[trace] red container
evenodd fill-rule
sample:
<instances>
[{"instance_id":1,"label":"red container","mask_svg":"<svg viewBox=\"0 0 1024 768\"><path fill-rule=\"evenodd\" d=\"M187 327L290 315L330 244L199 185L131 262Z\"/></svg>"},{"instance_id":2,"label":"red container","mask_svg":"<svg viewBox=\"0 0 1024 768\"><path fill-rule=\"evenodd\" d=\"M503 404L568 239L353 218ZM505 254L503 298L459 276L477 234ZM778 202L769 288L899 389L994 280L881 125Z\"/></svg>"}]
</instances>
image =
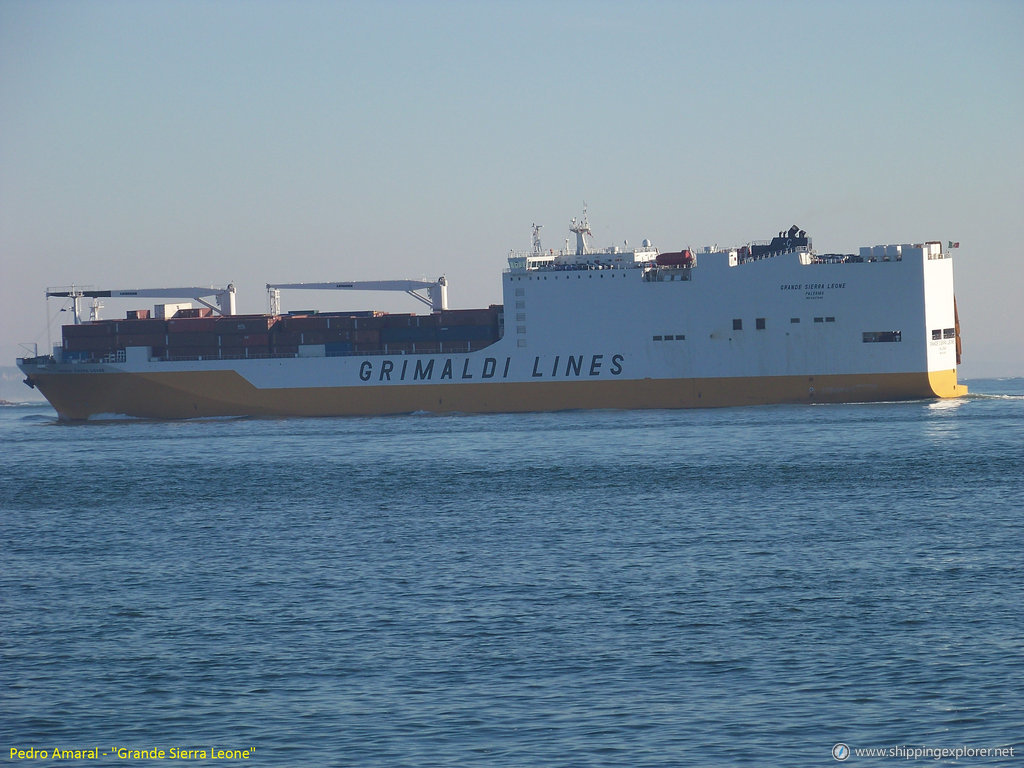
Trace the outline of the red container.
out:
<instances>
[{"instance_id":1,"label":"red container","mask_svg":"<svg viewBox=\"0 0 1024 768\"><path fill-rule=\"evenodd\" d=\"M261 333L259 334L249 334L241 337L243 347L269 347L269 333Z\"/></svg>"},{"instance_id":2,"label":"red container","mask_svg":"<svg viewBox=\"0 0 1024 768\"><path fill-rule=\"evenodd\" d=\"M150 319L150 309L139 309L137 310L129 310L126 314L126 319L133 320Z\"/></svg>"},{"instance_id":3,"label":"red container","mask_svg":"<svg viewBox=\"0 0 1024 768\"><path fill-rule=\"evenodd\" d=\"M215 319L215 331L221 335L244 335L256 333L267 333L277 321L279 317L266 315L239 315Z\"/></svg>"},{"instance_id":4,"label":"red container","mask_svg":"<svg viewBox=\"0 0 1024 768\"><path fill-rule=\"evenodd\" d=\"M270 335L271 343L277 345L297 345L304 342L302 340L303 333L296 331L288 331L282 330L282 324L278 323L275 327L273 331Z\"/></svg>"},{"instance_id":5,"label":"red container","mask_svg":"<svg viewBox=\"0 0 1024 768\"><path fill-rule=\"evenodd\" d=\"M87 336L83 337L63 338L63 348L69 351L111 352L116 349L115 341L113 336Z\"/></svg>"},{"instance_id":6,"label":"red container","mask_svg":"<svg viewBox=\"0 0 1024 768\"><path fill-rule=\"evenodd\" d=\"M380 338L380 331L375 328L370 330L357 330L352 332L352 341L358 345L372 344L375 348L379 344Z\"/></svg>"},{"instance_id":7,"label":"red container","mask_svg":"<svg viewBox=\"0 0 1024 768\"><path fill-rule=\"evenodd\" d=\"M378 330L385 327L388 315L381 313L371 317L357 316L353 317L353 323L352 327L357 330Z\"/></svg>"},{"instance_id":8,"label":"red container","mask_svg":"<svg viewBox=\"0 0 1024 768\"><path fill-rule=\"evenodd\" d=\"M403 328L417 325L416 320L416 316L412 314L388 314L384 319L383 328Z\"/></svg>"},{"instance_id":9,"label":"red container","mask_svg":"<svg viewBox=\"0 0 1024 768\"><path fill-rule=\"evenodd\" d=\"M118 348L122 348L132 346L161 346L165 345L166 335L162 333L156 334L119 334L116 338L115 343Z\"/></svg>"}]
</instances>

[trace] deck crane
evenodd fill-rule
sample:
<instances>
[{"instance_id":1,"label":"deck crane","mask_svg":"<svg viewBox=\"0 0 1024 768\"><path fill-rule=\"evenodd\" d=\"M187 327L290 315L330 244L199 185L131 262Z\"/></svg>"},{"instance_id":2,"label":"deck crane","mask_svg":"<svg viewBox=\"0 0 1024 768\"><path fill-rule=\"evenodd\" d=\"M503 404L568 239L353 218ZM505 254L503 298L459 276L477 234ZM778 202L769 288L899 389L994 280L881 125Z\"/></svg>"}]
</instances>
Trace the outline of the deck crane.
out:
<instances>
[{"instance_id":1,"label":"deck crane","mask_svg":"<svg viewBox=\"0 0 1024 768\"><path fill-rule=\"evenodd\" d=\"M216 312L224 316L236 314L235 288L232 283L223 288L209 287L183 287L177 288L105 290L85 289L73 286L61 289L47 289L45 298L56 297L72 298L74 321L75 326L82 322L79 302L83 298L90 298L94 299L90 315L90 320L98 320L99 298L133 298L137 297L193 299ZM204 300L208 297L214 297L216 305Z\"/></svg>"},{"instance_id":2,"label":"deck crane","mask_svg":"<svg viewBox=\"0 0 1024 768\"><path fill-rule=\"evenodd\" d=\"M416 280L364 281L350 282L316 283L266 284L270 302L270 314L275 315L281 314L280 291L284 289L334 290L398 291L402 291L437 311L448 309L447 296L447 280L442 275L436 282ZM417 291L426 290L426 297Z\"/></svg>"}]
</instances>

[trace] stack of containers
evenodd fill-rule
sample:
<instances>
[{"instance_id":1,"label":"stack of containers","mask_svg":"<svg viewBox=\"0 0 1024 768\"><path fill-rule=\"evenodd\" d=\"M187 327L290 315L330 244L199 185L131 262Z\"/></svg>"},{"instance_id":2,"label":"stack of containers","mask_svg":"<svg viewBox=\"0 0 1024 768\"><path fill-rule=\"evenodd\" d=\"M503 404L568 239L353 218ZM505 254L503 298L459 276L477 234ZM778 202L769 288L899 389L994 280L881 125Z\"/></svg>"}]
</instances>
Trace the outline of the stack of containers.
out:
<instances>
[{"instance_id":1,"label":"stack of containers","mask_svg":"<svg viewBox=\"0 0 1024 768\"><path fill-rule=\"evenodd\" d=\"M499 315L500 307L493 305L486 309L454 310L445 310L440 313L440 321L438 330L439 352L467 352L482 348L496 341L499 337Z\"/></svg>"},{"instance_id":2,"label":"stack of containers","mask_svg":"<svg viewBox=\"0 0 1024 768\"><path fill-rule=\"evenodd\" d=\"M375 349L379 346L379 328L382 322L382 313L370 312L290 315L281 317L271 333L271 351L275 354L298 354L305 349L315 348L318 354L341 355L355 351L358 345Z\"/></svg>"},{"instance_id":3,"label":"stack of containers","mask_svg":"<svg viewBox=\"0 0 1024 768\"><path fill-rule=\"evenodd\" d=\"M215 327L218 318L210 316L200 317L182 317L176 316L167 322L167 342L165 356L170 359L181 358L215 358L219 355Z\"/></svg>"},{"instance_id":4,"label":"stack of containers","mask_svg":"<svg viewBox=\"0 0 1024 768\"><path fill-rule=\"evenodd\" d=\"M214 319L214 329L221 358L237 358L266 357L270 351L270 332L279 318L266 315L236 315Z\"/></svg>"},{"instance_id":5,"label":"stack of containers","mask_svg":"<svg viewBox=\"0 0 1024 768\"><path fill-rule=\"evenodd\" d=\"M124 349L128 347L149 347L158 349L164 347L166 340L166 331L167 321L159 318L148 318L134 319L127 318L123 320L112 321L114 326L115 344L116 349Z\"/></svg>"},{"instance_id":6,"label":"stack of containers","mask_svg":"<svg viewBox=\"0 0 1024 768\"><path fill-rule=\"evenodd\" d=\"M112 353L116 350L113 324L108 322L90 322L77 325L63 326L62 335L63 359L68 360L86 360L100 357Z\"/></svg>"},{"instance_id":7,"label":"stack of containers","mask_svg":"<svg viewBox=\"0 0 1024 768\"><path fill-rule=\"evenodd\" d=\"M380 331L379 344L380 351L390 354L400 353L435 352L438 346L437 339L439 323L439 313L428 315L400 314L388 315Z\"/></svg>"}]
</instances>

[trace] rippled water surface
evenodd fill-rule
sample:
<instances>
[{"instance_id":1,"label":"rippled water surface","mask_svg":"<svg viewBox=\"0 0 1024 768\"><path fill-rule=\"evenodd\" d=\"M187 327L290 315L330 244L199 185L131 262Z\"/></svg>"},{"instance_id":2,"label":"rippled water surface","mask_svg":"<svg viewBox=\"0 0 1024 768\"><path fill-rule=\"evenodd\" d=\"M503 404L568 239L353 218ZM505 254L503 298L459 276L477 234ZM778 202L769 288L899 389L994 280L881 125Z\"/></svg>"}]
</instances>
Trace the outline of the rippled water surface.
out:
<instances>
[{"instance_id":1,"label":"rippled water surface","mask_svg":"<svg viewBox=\"0 0 1024 768\"><path fill-rule=\"evenodd\" d=\"M1024 756L1024 380L969 382L975 394L960 400L885 404L523 415L58 424L47 406L0 408L0 577L1 747L20 748L256 749L247 764L370 766L593 766L830 765L832 746L1012 747ZM81 764L125 764L111 755ZM850 764L879 764L856 754Z\"/></svg>"}]
</instances>

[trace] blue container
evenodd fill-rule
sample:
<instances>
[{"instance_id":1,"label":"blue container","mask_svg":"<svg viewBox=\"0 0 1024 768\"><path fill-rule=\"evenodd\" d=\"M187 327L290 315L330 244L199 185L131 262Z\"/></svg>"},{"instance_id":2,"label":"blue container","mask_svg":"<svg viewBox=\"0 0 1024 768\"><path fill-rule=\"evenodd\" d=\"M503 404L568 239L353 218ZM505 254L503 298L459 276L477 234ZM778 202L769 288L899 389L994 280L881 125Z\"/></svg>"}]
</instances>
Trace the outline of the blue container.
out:
<instances>
[{"instance_id":1,"label":"blue container","mask_svg":"<svg viewBox=\"0 0 1024 768\"><path fill-rule=\"evenodd\" d=\"M326 356L349 354L353 351L353 347L352 342L333 342L325 343L325 354Z\"/></svg>"}]
</instances>

